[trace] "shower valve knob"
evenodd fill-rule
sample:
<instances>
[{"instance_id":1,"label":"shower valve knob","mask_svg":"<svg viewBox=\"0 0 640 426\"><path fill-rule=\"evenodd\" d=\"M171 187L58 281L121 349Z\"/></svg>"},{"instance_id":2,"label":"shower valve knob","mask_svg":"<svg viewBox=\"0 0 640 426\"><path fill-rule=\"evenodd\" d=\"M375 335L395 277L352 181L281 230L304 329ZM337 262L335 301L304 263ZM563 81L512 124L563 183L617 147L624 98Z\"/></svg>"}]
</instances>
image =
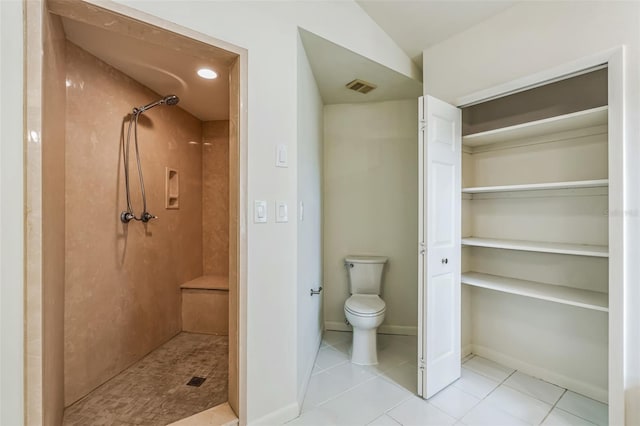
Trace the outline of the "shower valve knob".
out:
<instances>
[{"instance_id":1,"label":"shower valve knob","mask_svg":"<svg viewBox=\"0 0 640 426\"><path fill-rule=\"evenodd\" d=\"M129 223L132 219L136 218L135 217L132 213L127 211L123 211L120 216L120 220L124 223Z\"/></svg>"},{"instance_id":2,"label":"shower valve knob","mask_svg":"<svg viewBox=\"0 0 640 426\"><path fill-rule=\"evenodd\" d=\"M141 218L142 222L146 223L150 221L152 219L157 219L157 216L155 216L147 212L144 212Z\"/></svg>"}]
</instances>

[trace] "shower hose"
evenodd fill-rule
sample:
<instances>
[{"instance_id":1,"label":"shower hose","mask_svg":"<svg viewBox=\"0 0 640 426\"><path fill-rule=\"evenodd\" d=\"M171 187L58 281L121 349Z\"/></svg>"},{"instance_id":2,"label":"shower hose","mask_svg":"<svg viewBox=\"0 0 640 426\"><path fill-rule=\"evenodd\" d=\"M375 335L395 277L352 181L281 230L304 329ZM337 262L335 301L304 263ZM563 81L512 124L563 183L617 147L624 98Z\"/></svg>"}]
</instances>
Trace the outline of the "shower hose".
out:
<instances>
[{"instance_id":1,"label":"shower hose","mask_svg":"<svg viewBox=\"0 0 640 426\"><path fill-rule=\"evenodd\" d=\"M180 99L175 95L168 95L147 105L138 107L134 107L130 115L125 147L124 145L123 156L125 183L127 205L127 209L120 213L120 220L124 223L128 223L132 220L141 221L146 223L153 219L158 218L147 211L147 205L145 188L138 142L138 119L144 112L159 105L163 105L172 106L177 105ZM137 217L132 206L130 190L129 163L130 151L131 133L132 125L134 140L135 152L143 206L141 215Z\"/></svg>"},{"instance_id":2,"label":"shower hose","mask_svg":"<svg viewBox=\"0 0 640 426\"><path fill-rule=\"evenodd\" d=\"M138 129L138 118L145 111L142 109L134 108L129 121L125 148L123 154L125 185L127 205L127 209L120 214L120 218L123 223L127 223L133 220L141 221L145 223L158 217L151 214L147 211L146 193L145 191L144 180L139 149L137 127ZM131 200L130 187L129 166L131 131L133 126L135 153L143 206L142 214L138 217L135 215Z\"/></svg>"}]
</instances>

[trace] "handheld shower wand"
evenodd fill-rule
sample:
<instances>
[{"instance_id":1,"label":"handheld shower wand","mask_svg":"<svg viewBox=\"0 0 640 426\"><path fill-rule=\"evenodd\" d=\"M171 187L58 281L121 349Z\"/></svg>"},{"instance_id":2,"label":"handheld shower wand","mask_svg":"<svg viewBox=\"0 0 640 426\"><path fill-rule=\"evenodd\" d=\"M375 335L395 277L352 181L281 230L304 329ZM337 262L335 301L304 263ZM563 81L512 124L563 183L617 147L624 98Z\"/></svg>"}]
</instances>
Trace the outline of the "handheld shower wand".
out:
<instances>
[{"instance_id":1,"label":"handheld shower wand","mask_svg":"<svg viewBox=\"0 0 640 426\"><path fill-rule=\"evenodd\" d=\"M127 134L126 146L123 152L123 157L125 180L127 206L127 210L120 213L120 219L123 223L127 223L134 219L146 223L158 217L151 214L147 211L146 195L140 156L139 150L137 130L139 116L146 111L156 106L164 104L170 106L176 105L179 101L178 95L169 95L156 101L140 107L133 107L132 114L129 123ZM132 124L134 129L134 140L137 166L143 205L143 211L140 217L136 217L133 209L130 195L129 172L129 154L130 140Z\"/></svg>"}]
</instances>

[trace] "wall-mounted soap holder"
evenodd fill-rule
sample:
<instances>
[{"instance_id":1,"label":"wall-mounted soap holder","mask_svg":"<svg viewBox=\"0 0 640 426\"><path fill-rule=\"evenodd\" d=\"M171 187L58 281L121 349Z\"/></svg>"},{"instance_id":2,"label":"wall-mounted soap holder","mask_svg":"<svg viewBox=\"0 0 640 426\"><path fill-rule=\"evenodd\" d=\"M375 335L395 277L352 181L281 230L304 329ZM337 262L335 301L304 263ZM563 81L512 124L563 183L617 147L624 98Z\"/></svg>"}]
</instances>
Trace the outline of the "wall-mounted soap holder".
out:
<instances>
[{"instance_id":1,"label":"wall-mounted soap holder","mask_svg":"<svg viewBox=\"0 0 640 426\"><path fill-rule=\"evenodd\" d=\"M166 172L165 177L165 209L179 209L179 177L178 170L167 167L165 169Z\"/></svg>"}]
</instances>

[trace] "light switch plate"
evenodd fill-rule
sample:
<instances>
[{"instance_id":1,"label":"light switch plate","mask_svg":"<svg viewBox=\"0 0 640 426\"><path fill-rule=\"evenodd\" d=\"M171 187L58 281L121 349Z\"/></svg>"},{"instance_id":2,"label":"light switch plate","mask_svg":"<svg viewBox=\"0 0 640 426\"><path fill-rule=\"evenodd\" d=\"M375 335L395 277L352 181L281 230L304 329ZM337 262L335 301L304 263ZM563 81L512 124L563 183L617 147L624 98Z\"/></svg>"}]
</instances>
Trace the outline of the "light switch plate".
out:
<instances>
[{"instance_id":1,"label":"light switch plate","mask_svg":"<svg viewBox=\"0 0 640 426\"><path fill-rule=\"evenodd\" d=\"M276 167L288 167L288 157L287 146L283 144L278 144L276 147Z\"/></svg>"},{"instance_id":2,"label":"light switch plate","mask_svg":"<svg viewBox=\"0 0 640 426\"><path fill-rule=\"evenodd\" d=\"M300 201L299 206L299 219L300 221L304 221L304 205L303 201Z\"/></svg>"},{"instance_id":3,"label":"light switch plate","mask_svg":"<svg viewBox=\"0 0 640 426\"><path fill-rule=\"evenodd\" d=\"M267 223L267 201L259 200L255 200L254 205L254 223Z\"/></svg>"},{"instance_id":4,"label":"light switch plate","mask_svg":"<svg viewBox=\"0 0 640 426\"><path fill-rule=\"evenodd\" d=\"M288 222L288 207L286 202L285 202L280 201L276 202L276 222L282 223L287 222Z\"/></svg>"}]
</instances>

